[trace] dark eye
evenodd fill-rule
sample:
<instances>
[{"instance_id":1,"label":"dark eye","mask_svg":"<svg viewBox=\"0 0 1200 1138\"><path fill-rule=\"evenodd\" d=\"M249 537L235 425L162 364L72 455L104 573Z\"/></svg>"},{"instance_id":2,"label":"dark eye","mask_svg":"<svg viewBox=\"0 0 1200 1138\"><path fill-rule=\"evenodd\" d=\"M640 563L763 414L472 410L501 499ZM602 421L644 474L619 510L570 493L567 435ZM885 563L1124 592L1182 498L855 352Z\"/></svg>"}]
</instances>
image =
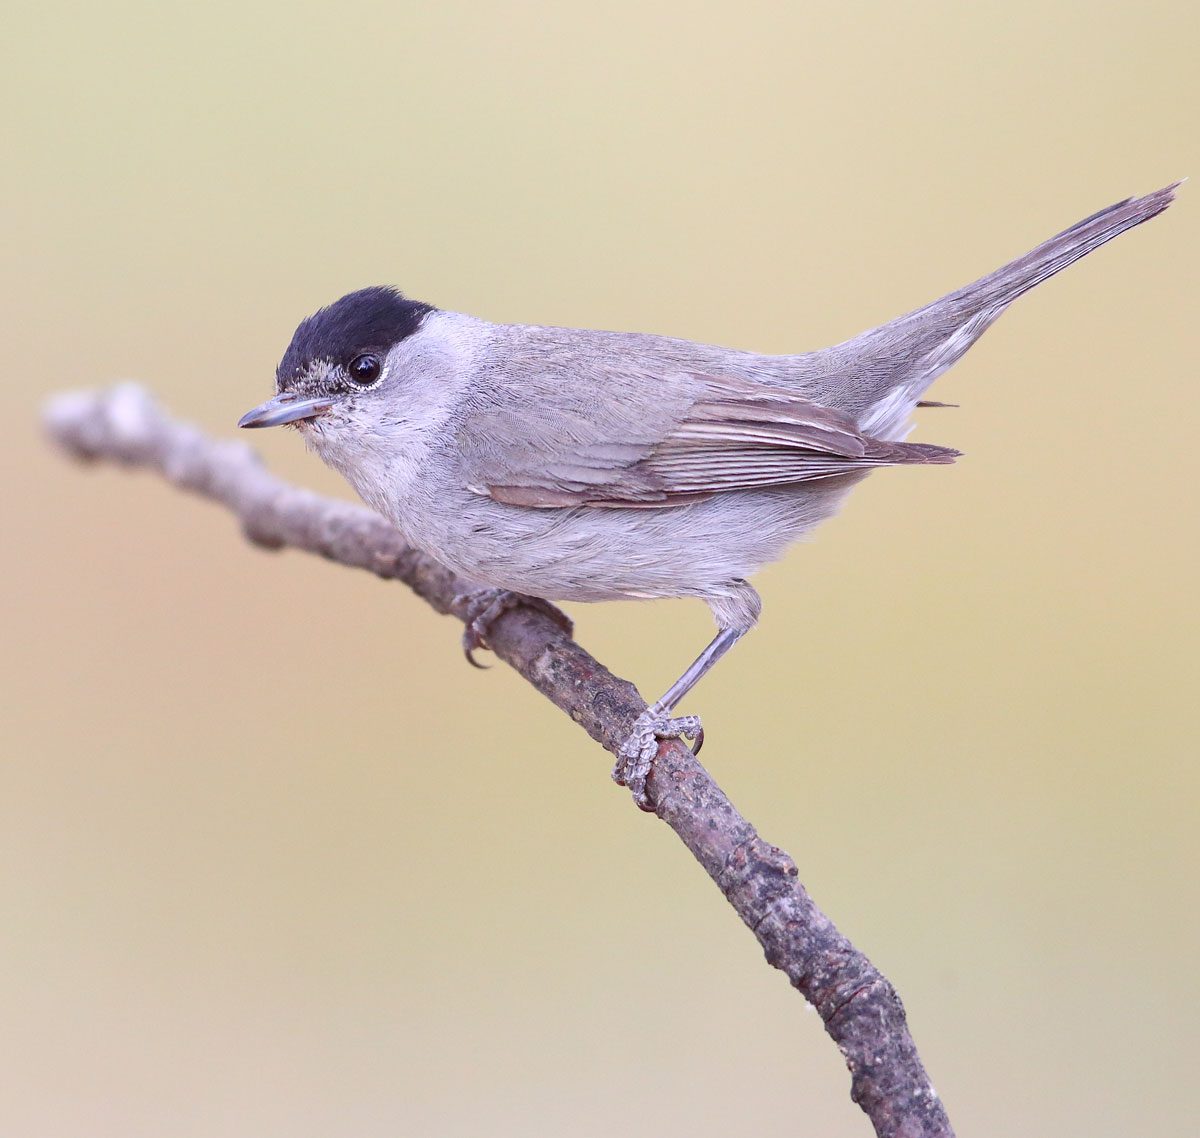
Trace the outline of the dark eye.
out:
<instances>
[{"instance_id":1,"label":"dark eye","mask_svg":"<svg viewBox=\"0 0 1200 1138\"><path fill-rule=\"evenodd\" d=\"M348 369L349 378L355 383L362 386L368 386L373 383L379 378L382 368L381 362L377 356L370 354L363 354L354 358L350 363Z\"/></svg>"}]
</instances>

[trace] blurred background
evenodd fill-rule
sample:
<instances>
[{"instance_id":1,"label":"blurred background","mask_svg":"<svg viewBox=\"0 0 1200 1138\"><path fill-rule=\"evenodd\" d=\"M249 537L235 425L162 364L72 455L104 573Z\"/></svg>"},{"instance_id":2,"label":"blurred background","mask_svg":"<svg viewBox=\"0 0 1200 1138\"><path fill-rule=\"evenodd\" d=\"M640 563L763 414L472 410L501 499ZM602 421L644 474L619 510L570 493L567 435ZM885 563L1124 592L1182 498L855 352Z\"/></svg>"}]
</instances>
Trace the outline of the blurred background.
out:
<instances>
[{"instance_id":1,"label":"blurred background","mask_svg":"<svg viewBox=\"0 0 1200 1138\"><path fill-rule=\"evenodd\" d=\"M272 389L273 368L300 316L364 283L395 283L415 297L496 320L647 330L771 352L821 347L938 297L1110 202L1198 172L1195 4L517 4L36 4L7 2L0 297L7 327L3 703L0 1131L6 1135L253 1136L438 1134L866 1134L839 1053L674 837L608 780L610 758L502 666L482 675L463 665L457 627L399 588L301 555L252 550L226 514L143 476L74 467L46 448L36 418L51 391L139 379L174 412L221 436ZM1194 1134L1200 892L1197 888L1196 319L1200 202L1192 185L1174 208L1023 299L931 394L962 409L924 412L914 437L962 448L956 467L885 471L857 489L840 518L759 578L766 619L686 706L706 718L706 764L764 836L790 850L816 900L897 984L934 1081L961 1134ZM576 607L580 642L653 696L711 634L701 604ZM288 433L252 439L281 475L335 496L351 493Z\"/></svg>"}]
</instances>

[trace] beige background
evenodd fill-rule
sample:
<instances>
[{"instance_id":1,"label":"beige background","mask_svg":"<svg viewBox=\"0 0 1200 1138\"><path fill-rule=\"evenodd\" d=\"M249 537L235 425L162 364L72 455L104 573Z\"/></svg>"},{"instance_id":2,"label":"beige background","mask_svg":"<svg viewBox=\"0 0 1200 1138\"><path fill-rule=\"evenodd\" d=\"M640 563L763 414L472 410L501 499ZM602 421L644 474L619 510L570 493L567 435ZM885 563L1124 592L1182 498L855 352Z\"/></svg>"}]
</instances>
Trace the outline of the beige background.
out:
<instances>
[{"instance_id":1,"label":"beige background","mask_svg":"<svg viewBox=\"0 0 1200 1138\"><path fill-rule=\"evenodd\" d=\"M865 1134L837 1052L673 837L608 782L608 758L504 669L476 675L461 662L456 629L398 588L303 557L252 551L223 514L146 478L74 468L46 451L35 421L49 391L138 377L175 411L221 434L271 389L273 367L300 315L362 283L395 282L417 297L491 318L652 330L771 351L820 347L938 296L1111 201L1199 171L1195 4L789 5L10 4L5 17L2 292L7 335L4 589L0 1133L17 1136ZM963 407L925 414L916 437L962 447L958 467L883 472L857 490L843 516L761 578L766 620L690 701L710 730L705 760L748 816L795 855L814 896L899 985L933 1078L962 1134L1193 1135L1197 1033L1196 319L1200 202L1192 185L1174 209L1023 300L934 393ZM710 634L699 604L577 608L581 641L655 695ZM349 494L290 434L254 437L275 470L328 493Z\"/></svg>"}]
</instances>

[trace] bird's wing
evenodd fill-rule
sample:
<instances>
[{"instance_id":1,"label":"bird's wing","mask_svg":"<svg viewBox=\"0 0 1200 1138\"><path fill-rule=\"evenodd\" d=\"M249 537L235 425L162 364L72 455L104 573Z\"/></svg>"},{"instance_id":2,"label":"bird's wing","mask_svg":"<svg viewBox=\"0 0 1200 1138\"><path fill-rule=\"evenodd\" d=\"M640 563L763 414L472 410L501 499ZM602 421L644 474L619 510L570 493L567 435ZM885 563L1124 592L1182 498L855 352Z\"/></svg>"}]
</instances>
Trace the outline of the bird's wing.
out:
<instances>
[{"instance_id":1,"label":"bird's wing","mask_svg":"<svg viewBox=\"0 0 1200 1138\"><path fill-rule=\"evenodd\" d=\"M735 377L689 373L666 384L643 380L613 391L586 393L564 387L540 390L536 413L501 398L474 408L463 421L457 436L469 487L502 503L540 508L577 506L657 508L689 504L723 492L797 483L884 465L949 462L959 453L948 448L883 441L861 434L850 416L810 401L792 390Z\"/></svg>"}]
</instances>

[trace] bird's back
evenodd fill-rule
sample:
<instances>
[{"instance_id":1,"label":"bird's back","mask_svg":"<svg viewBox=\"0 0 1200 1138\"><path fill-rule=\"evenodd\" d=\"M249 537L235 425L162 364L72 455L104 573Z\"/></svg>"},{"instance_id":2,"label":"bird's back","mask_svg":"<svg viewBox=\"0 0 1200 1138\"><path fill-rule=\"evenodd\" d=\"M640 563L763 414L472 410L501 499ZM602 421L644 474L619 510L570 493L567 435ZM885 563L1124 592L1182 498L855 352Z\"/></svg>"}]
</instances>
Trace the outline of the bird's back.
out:
<instances>
[{"instance_id":1,"label":"bird's back","mask_svg":"<svg viewBox=\"0 0 1200 1138\"><path fill-rule=\"evenodd\" d=\"M890 440L906 434L910 412L933 381L955 363L1016 298L1127 230L1159 214L1173 202L1178 182L1141 198L1128 199L1093 214L993 272L922 307L832 347L790 355L767 355L650 334L595 331L534 326L506 326L507 350L524 357L521 364L541 363L568 382L572 375L616 375L612 382L623 387L623 377L638 370L637 381L649 383L670 373L697 372L791 387L816 403L849 414L863 431Z\"/></svg>"}]
</instances>

